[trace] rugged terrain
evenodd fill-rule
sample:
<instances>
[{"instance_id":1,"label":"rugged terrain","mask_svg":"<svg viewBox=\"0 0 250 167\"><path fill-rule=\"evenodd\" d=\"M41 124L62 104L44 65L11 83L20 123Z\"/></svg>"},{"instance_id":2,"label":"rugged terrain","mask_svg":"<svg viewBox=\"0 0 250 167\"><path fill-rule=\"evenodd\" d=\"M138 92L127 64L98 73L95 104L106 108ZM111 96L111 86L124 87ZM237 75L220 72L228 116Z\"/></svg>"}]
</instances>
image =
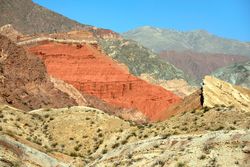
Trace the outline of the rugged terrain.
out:
<instances>
[{"instance_id":1,"label":"rugged terrain","mask_svg":"<svg viewBox=\"0 0 250 167\"><path fill-rule=\"evenodd\" d=\"M199 70L190 68L190 71L184 68L191 75L186 76L183 72L171 64L161 60L158 55L134 41L124 39L118 34L112 31L80 24L35 4L30 0L0 0L0 25L13 24L17 31L10 25L0 28L0 34L4 34L10 38L0 35L0 166L6 167L19 166L41 167L108 166L220 166L224 167L235 166L249 167L250 160L250 90L236 86L210 76L204 77L202 89L191 87L185 80L192 82L191 76L196 72L199 79L209 71L204 70L199 65ZM203 31L187 32L189 33L162 30L149 27L142 28L151 31L146 35L152 35L158 39L166 36L172 38L158 47L167 47L202 52L231 53L237 56L214 54L214 60L202 65L216 69L222 64L212 63L223 59L225 64L240 60L247 60L242 55L249 56L249 44L236 41L222 39ZM249 83L248 77L249 63L242 63L219 70L215 74L226 80L245 86ZM148 42L154 42L152 37ZM225 71L225 76L220 73ZM176 57L181 56L176 53Z\"/></svg>"},{"instance_id":2,"label":"rugged terrain","mask_svg":"<svg viewBox=\"0 0 250 167\"><path fill-rule=\"evenodd\" d=\"M250 47L249 43L245 42L241 42L236 40L232 40L219 37L209 33L203 30L198 30L185 32L158 28L148 26L144 26L127 32L122 35L127 39L132 39L140 43L144 46L149 48L157 52L164 51L164 50L171 51L171 50L178 51L185 51L189 50L194 52L205 53L217 53L233 55L239 55L250 56Z\"/></svg>"},{"instance_id":3,"label":"rugged terrain","mask_svg":"<svg viewBox=\"0 0 250 167\"><path fill-rule=\"evenodd\" d=\"M6 106L1 106L0 110L0 149L6 150L0 152L0 164L4 164L7 166L12 166L16 164L32 164L32 166L38 166L43 162L43 166L50 166L51 164L81 166L94 166L104 164L117 166L118 165L123 166L132 165L136 166L147 163L159 163L159 165L170 164L175 165L180 163L191 164L195 164L202 163L208 165L213 162L222 165L230 157L229 164L235 163L243 166L248 163L249 145L249 133L250 117L249 112L243 112L236 109L219 106L212 108L207 108L181 113L164 122L142 125L137 125L133 123L124 121L117 117L108 115L101 111L93 108L83 107L74 107L59 109L43 109L32 111L28 113L23 111ZM193 156L192 160L187 162L188 156ZM233 152L235 157L230 156ZM131 151L129 154L128 147ZM173 156L176 158L169 158Z\"/></svg>"},{"instance_id":4,"label":"rugged terrain","mask_svg":"<svg viewBox=\"0 0 250 167\"><path fill-rule=\"evenodd\" d=\"M130 74L127 69L99 51L93 46L89 44L81 44L73 45L58 43L51 43L37 45L28 47L28 50L42 58L46 65L49 74L57 78L61 79L70 84L71 84L83 93L86 93L90 95L95 96L113 105L125 108L138 110L145 114L150 120L157 120L156 115L161 112L165 112L169 106L178 102L182 99L174 94L156 85L152 85Z\"/></svg>"},{"instance_id":5,"label":"rugged terrain","mask_svg":"<svg viewBox=\"0 0 250 167\"><path fill-rule=\"evenodd\" d=\"M155 123L137 124L123 120L115 116L109 115L95 108L81 106L56 109L50 108L39 109L27 112L4 105L0 105L0 151L0 165L5 166L23 165L48 167L53 166L126 166L196 166L201 164L205 166L241 166L246 167L249 163L250 145L249 141L250 129L250 110L245 110L235 103L237 98L244 102L244 98L247 98L241 90L248 91L231 85L217 79L210 77L206 77L204 81L204 86L203 90L205 106L207 101L211 101L217 97L221 97L226 102L230 100L236 104L231 106L215 103L211 106L181 112L164 121ZM215 92L211 91L215 79L217 85L223 85L214 88ZM183 101L186 101L188 105L191 103L185 97ZM194 101L194 97L188 96L190 101ZM214 96L207 96L208 92ZM229 95L227 92L233 92Z\"/></svg>"},{"instance_id":6,"label":"rugged terrain","mask_svg":"<svg viewBox=\"0 0 250 167\"><path fill-rule=\"evenodd\" d=\"M205 75L209 75L210 74L219 68L227 66L234 63L239 62L249 61L250 59L249 57L237 55L233 55L217 54L202 53L187 51L180 52L172 51L164 51L159 53L161 58L168 62L172 64L176 67L180 69L193 78L198 82L202 80Z\"/></svg>"},{"instance_id":7,"label":"rugged terrain","mask_svg":"<svg viewBox=\"0 0 250 167\"><path fill-rule=\"evenodd\" d=\"M166 120L161 122L153 123L137 124L123 120L115 116L109 115L97 109L89 107L72 107L56 109L50 108L40 109L27 112L4 105L0 105L0 150L5 150L0 152L1 157L0 162L1 166L10 166L23 164L33 166L43 166L48 167L52 165L63 166L141 166L197 166L197 164L201 164L205 166L247 166L249 162L250 147L249 149L250 110L235 103L239 100L243 103L250 97L243 93L250 91L229 84L212 77L206 77L204 81L203 93L204 99L204 107L193 110L182 111ZM187 105L194 101L194 95L183 98ZM217 96L223 99L224 103L216 103ZM229 106L225 103L231 100L234 104ZM207 106L208 102L212 102L213 105ZM210 92L213 96L207 96ZM184 108L180 104L178 107ZM215 92L211 91L212 88Z\"/></svg>"},{"instance_id":8,"label":"rugged terrain","mask_svg":"<svg viewBox=\"0 0 250 167\"><path fill-rule=\"evenodd\" d=\"M212 75L220 79L230 83L233 84L248 88L250 88L250 61L245 61L247 62L237 63L233 64L229 66L221 68L213 72Z\"/></svg>"}]
</instances>

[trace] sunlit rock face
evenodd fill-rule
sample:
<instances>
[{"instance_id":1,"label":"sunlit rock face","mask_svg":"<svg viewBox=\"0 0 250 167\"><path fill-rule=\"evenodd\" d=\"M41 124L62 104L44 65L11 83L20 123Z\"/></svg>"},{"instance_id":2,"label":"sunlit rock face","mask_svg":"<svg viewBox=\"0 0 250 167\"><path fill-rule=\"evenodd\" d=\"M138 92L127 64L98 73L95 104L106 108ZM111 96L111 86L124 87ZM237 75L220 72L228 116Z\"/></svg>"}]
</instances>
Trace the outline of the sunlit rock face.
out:
<instances>
[{"instance_id":1,"label":"sunlit rock face","mask_svg":"<svg viewBox=\"0 0 250 167\"><path fill-rule=\"evenodd\" d=\"M249 89L245 89L241 87L235 86L211 76L206 76L204 80L203 81L204 86L203 87L203 97L204 99L203 106L210 107L214 107L219 105L223 105L227 107L234 107L240 110L246 111L249 112L250 110L250 91Z\"/></svg>"}]
</instances>

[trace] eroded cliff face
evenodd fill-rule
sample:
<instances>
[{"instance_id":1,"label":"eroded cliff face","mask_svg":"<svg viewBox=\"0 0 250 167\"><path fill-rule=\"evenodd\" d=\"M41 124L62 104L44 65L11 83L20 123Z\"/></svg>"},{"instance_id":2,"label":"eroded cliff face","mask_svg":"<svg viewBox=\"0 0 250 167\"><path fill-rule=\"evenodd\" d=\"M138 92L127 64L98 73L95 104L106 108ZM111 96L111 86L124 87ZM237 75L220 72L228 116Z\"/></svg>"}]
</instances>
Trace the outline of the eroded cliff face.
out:
<instances>
[{"instance_id":1,"label":"eroded cliff face","mask_svg":"<svg viewBox=\"0 0 250 167\"><path fill-rule=\"evenodd\" d=\"M221 105L223 106L230 107L234 107L240 110L241 110L249 112L250 110L250 90L237 86L235 86L211 76L206 76L204 80L203 81L204 84L203 89L203 106L206 107L213 107Z\"/></svg>"},{"instance_id":2,"label":"eroded cliff face","mask_svg":"<svg viewBox=\"0 0 250 167\"><path fill-rule=\"evenodd\" d=\"M5 103L26 110L35 109L43 107L60 107L76 105L78 104L67 94L61 91L54 87L53 83L48 78L46 69L42 61L38 58L34 56L27 54L25 50L21 47L19 47L5 36L0 35L0 102Z\"/></svg>"},{"instance_id":3,"label":"eroded cliff face","mask_svg":"<svg viewBox=\"0 0 250 167\"><path fill-rule=\"evenodd\" d=\"M156 113L163 112L171 105L181 101L180 97L176 96L171 92L166 90L161 87L150 84L133 76L122 66L117 63L107 56L98 51L96 48L88 44L77 45L73 45L58 43L48 43L35 46L30 46L28 50L42 58L46 65L49 74L56 78L61 79L71 84L79 90L84 93L98 97L113 105L125 108L138 110L145 114L150 120L157 120Z\"/></svg>"}]
</instances>

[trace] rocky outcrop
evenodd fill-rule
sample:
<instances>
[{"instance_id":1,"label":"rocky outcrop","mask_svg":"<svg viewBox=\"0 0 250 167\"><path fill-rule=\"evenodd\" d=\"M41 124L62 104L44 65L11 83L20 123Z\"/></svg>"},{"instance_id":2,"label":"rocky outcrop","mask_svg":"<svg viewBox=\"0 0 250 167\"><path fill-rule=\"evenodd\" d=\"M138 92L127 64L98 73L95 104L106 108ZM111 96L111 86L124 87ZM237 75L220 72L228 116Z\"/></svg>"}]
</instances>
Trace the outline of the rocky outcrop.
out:
<instances>
[{"instance_id":1,"label":"rocky outcrop","mask_svg":"<svg viewBox=\"0 0 250 167\"><path fill-rule=\"evenodd\" d=\"M23 48L18 46L6 37L0 35L0 93L0 102L9 104L18 108L26 110L35 109L43 107L61 107L66 106L77 105L77 103L67 94L55 88L53 84L49 79L47 74L46 69L42 61L38 58L34 56L28 55Z\"/></svg>"},{"instance_id":2,"label":"rocky outcrop","mask_svg":"<svg viewBox=\"0 0 250 167\"><path fill-rule=\"evenodd\" d=\"M229 66L221 68L215 71L210 75L212 75L220 79L235 85L238 85L250 89L250 61L245 61L247 62L237 63L233 64Z\"/></svg>"},{"instance_id":3,"label":"rocky outcrop","mask_svg":"<svg viewBox=\"0 0 250 167\"><path fill-rule=\"evenodd\" d=\"M133 76L121 66L110 58L100 52L94 47L87 44L79 45L73 45L54 43L48 43L35 46L31 46L28 50L42 58L46 65L49 74L66 82L71 84L79 90L84 93L98 97L111 104L119 107L138 110L145 114L150 120L157 120L157 117L153 117L157 113L165 111L170 106L180 101L180 98L171 92L166 90L161 87L152 85L144 81Z\"/></svg>"},{"instance_id":4,"label":"rocky outcrop","mask_svg":"<svg viewBox=\"0 0 250 167\"><path fill-rule=\"evenodd\" d=\"M204 80L203 81L203 106L206 107L213 107L222 105L228 107L234 107L240 110L250 112L250 91L249 89L245 89L241 87L232 85L224 81L223 81L211 76L206 76Z\"/></svg>"},{"instance_id":5,"label":"rocky outcrop","mask_svg":"<svg viewBox=\"0 0 250 167\"><path fill-rule=\"evenodd\" d=\"M5 25L1 27L0 28L0 34L1 34L8 37L10 39L15 42L19 40L19 39L24 35L14 29L14 27L10 24L6 24L8 25Z\"/></svg>"},{"instance_id":6,"label":"rocky outcrop","mask_svg":"<svg viewBox=\"0 0 250 167\"><path fill-rule=\"evenodd\" d=\"M224 67L237 62L243 62L249 60L250 60L250 58L248 57L237 55L216 54L202 53L187 51L180 52L172 51L164 51L159 53L160 57L164 60L172 64L183 71L197 81L199 84L205 75L209 75L214 71L219 68Z\"/></svg>"}]
</instances>

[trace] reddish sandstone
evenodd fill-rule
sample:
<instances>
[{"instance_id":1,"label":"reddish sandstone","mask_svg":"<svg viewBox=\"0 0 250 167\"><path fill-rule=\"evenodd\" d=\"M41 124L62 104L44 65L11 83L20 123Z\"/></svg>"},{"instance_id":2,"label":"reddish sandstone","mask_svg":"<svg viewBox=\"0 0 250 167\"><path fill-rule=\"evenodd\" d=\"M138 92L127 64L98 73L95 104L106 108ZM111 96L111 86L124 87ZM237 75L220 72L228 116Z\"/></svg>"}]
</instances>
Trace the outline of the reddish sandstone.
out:
<instances>
[{"instance_id":1,"label":"reddish sandstone","mask_svg":"<svg viewBox=\"0 0 250 167\"><path fill-rule=\"evenodd\" d=\"M167 108L173 104L180 102L180 98L172 93L158 86L152 85L132 75L122 66L90 45L86 44L80 45L73 45L54 43L48 43L36 46L32 46L28 50L34 53L43 59L46 65L49 74L57 78L65 81L71 84L81 91L100 98L111 104L125 108L137 109L143 113L151 120L158 120L157 115L162 112L166 112Z\"/></svg>"}]
</instances>

